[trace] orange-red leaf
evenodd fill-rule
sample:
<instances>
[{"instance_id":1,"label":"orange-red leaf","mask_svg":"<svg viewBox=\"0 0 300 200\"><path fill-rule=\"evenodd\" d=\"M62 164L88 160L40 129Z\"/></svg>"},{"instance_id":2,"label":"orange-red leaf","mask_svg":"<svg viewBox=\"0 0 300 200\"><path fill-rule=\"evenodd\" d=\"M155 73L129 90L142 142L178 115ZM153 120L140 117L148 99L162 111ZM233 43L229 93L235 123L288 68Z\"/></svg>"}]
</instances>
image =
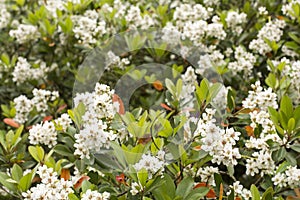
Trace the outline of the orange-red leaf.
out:
<instances>
[{"instance_id":1,"label":"orange-red leaf","mask_svg":"<svg viewBox=\"0 0 300 200\"><path fill-rule=\"evenodd\" d=\"M61 173L60 178L64 178L64 180L69 180L70 178L70 170L68 169L64 169L64 167L61 171Z\"/></svg>"},{"instance_id":2,"label":"orange-red leaf","mask_svg":"<svg viewBox=\"0 0 300 200\"><path fill-rule=\"evenodd\" d=\"M88 180L91 178L88 176L83 176L75 183L74 188L77 189L81 187L84 180Z\"/></svg>"},{"instance_id":3,"label":"orange-red leaf","mask_svg":"<svg viewBox=\"0 0 300 200\"><path fill-rule=\"evenodd\" d=\"M53 118L53 116L46 116L43 118L43 122L52 120Z\"/></svg>"},{"instance_id":4,"label":"orange-red leaf","mask_svg":"<svg viewBox=\"0 0 300 200\"><path fill-rule=\"evenodd\" d=\"M223 198L223 185L221 182L220 187L219 192L220 190L219 195L219 200L222 200Z\"/></svg>"},{"instance_id":5,"label":"orange-red leaf","mask_svg":"<svg viewBox=\"0 0 300 200\"><path fill-rule=\"evenodd\" d=\"M150 134L149 137L145 137L141 138L138 139L138 144L143 144L144 145L150 142L151 140Z\"/></svg>"},{"instance_id":6,"label":"orange-red leaf","mask_svg":"<svg viewBox=\"0 0 300 200\"><path fill-rule=\"evenodd\" d=\"M125 181L125 177L124 173L119 174L121 175L116 175L116 181L123 184Z\"/></svg>"},{"instance_id":7,"label":"orange-red leaf","mask_svg":"<svg viewBox=\"0 0 300 200\"><path fill-rule=\"evenodd\" d=\"M216 194L214 190L212 189L210 189L208 193L206 195L207 198L216 198ZM197 188L204 187L208 187L210 186L205 183L205 182L202 182L198 183L195 187L194 185L194 189Z\"/></svg>"},{"instance_id":8,"label":"orange-red leaf","mask_svg":"<svg viewBox=\"0 0 300 200\"><path fill-rule=\"evenodd\" d=\"M65 109L67 106L67 104L64 104L60 106L56 112L58 113Z\"/></svg>"},{"instance_id":9,"label":"orange-red leaf","mask_svg":"<svg viewBox=\"0 0 300 200\"><path fill-rule=\"evenodd\" d=\"M10 126L15 128L19 128L20 126L20 124L19 124L12 119L10 118L6 118L2 121L4 121L4 123Z\"/></svg>"},{"instance_id":10,"label":"orange-red leaf","mask_svg":"<svg viewBox=\"0 0 300 200\"><path fill-rule=\"evenodd\" d=\"M165 109L171 111L172 111L172 108L171 108L167 105L165 103L161 103L160 106Z\"/></svg>"},{"instance_id":11,"label":"orange-red leaf","mask_svg":"<svg viewBox=\"0 0 300 200\"><path fill-rule=\"evenodd\" d=\"M113 98L112 101L114 102L118 102L119 104L119 112L117 112L121 115L125 114L125 110L123 102L120 97L116 94L113 94Z\"/></svg>"},{"instance_id":12,"label":"orange-red leaf","mask_svg":"<svg viewBox=\"0 0 300 200\"><path fill-rule=\"evenodd\" d=\"M152 84L155 89L159 91L163 90L163 83L162 85L161 81L157 80L152 83Z\"/></svg>"},{"instance_id":13,"label":"orange-red leaf","mask_svg":"<svg viewBox=\"0 0 300 200\"><path fill-rule=\"evenodd\" d=\"M254 137L254 131L253 127L249 126L245 126L245 130L246 130L248 136L250 136Z\"/></svg>"},{"instance_id":14,"label":"orange-red leaf","mask_svg":"<svg viewBox=\"0 0 300 200\"><path fill-rule=\"evenodd\" d=\"M197 151L200 151L201 149L201 145L197 145L199 146L195 146L193 149Z\"/></svg>"}]
</instances>

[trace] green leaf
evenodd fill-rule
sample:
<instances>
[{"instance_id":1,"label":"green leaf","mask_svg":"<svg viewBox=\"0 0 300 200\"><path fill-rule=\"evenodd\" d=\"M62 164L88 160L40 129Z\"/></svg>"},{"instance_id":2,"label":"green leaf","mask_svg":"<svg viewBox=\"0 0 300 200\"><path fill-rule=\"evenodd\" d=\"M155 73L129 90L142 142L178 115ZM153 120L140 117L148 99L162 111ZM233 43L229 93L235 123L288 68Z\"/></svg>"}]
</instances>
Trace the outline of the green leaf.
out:
<instances>
[{"instance_id":1,"label":"green leaf","mask_svg":"<svg viewBox=\"0 0 300 200\"><path fill-rule=\"evenodd\" d=\"M8 55L9 54L4 53L1 55L1 59L3 63L7 66L11 65L10 64L10 59ZM2 108L2 105L1 106Z\"/></svg>"},{"instance_id":2,"label":"green leaf","mask_svg":"<svg viewBox=\"0 0 300 200\"><path fill-rule=\"evenodd\" d=\"M24 7L25 1L26 0L15 0L17 4L18 5L22 7L23 5Z\"/></svg>"},{"instance_id":3,"label":"green leaf","mask_svg":"<svg viewBox=\"0 0 300 200\"><path fill-rule=\"evenodd\" d=\"M275 91L278 86L278 82L276 78L276 75L272 73L269 73L268 77L265 79L266 84L270 87Z\"/></svg>"},{"instance_id":4,"label":"green leaf","mask_svg":"<svg viewBox=\"0 0 300 200\"><path fill-rule=\"evenodd\" d=\"M257 188L254 184L252 184L250 189L252 196L252 200L260 200L260 194Z\"/></svg>"},{"instance_id":5,"label":"green leaf","mask_svg":"<svg viewBox=\"0 0 300 200\"><path fill-rule=\"evenodd\" d=\"M79 200L79 199L75 194L72 193L68 194L68 196L69 200Z\"/></svg>"},{"instance_id":6,"label":"green leaf","mask_svg":"<svg viewBox=\"0 0 300 200\"><path fill-rule=\"evenodd\" d=\"M22 178L23 174L23 171L21 167L17 164L14 164L11 171L12 177L12 178L18 182L20 182L18 181Z\"/></svg>"},{"instance_id":7,"label":"green leaf","mask_svg":"<svg viewBox=\"0 0 300 200\"><path fill-rule=\"evenodd\" d=\"M176 192L176 196L185 197L190 193L190 191L193 187L194 182L192 177L185 177L179 184L177 187Z\"/></svg>"},{"instance_id":8,"label":"green leaf","mask_svg":"<svg viewBox=\"0 0 300 200\"><path fill-rule=\"evenodd\" d=\"M298 37L293 33L289 32L288 34L293 40L299 44L300 44L300 38Z\"/></svg>"},{"instance_id":9,"label":"green leaf","mask_svg":"<svg viewBox=\"0 0 300 200\"><path fill-rule=\"evenodd\" d=\"M280 111L283 111L285 114L287 118L288 118L292 117L293 113L293 105L291 99L286 95L284 95L281 100L280 105Z\"/></svg>"},{"instance_id":10,"label":"green leaf","mask_svg":"<svg viewBox=\"0 0 300 200\"><path fill-rule=\"evenodd\" d=\"M53 150L58 154L62 155L63 156L74 156L73 152L65 145L59 144L57 144L54 148Z\"/></svg>"},{"instance_id":11,"label":"green leaf","mask_svg":"<svg viewBox=\"0 0 300 200\"><path fill-rule=\"evenodd\" d=\"M19 127L16 131L12 140L12 145L14 146L21 140L21 136L20 138L22 132L24 128L24 125L23 125Z\"/></svg>"},{"instance_id":12,"label":"green leaf","mask_svg":"<svg viewBox=\"0 0 300 200\"><path fill-rule=\"evenodd\" d=\"M235 107L235 98L232 90L230 89L229 88L227 95L227 103L228 107L230 110L231 112Z\"/></svg>"},{"instance_id":13,"label":"green leaf","mask_svg":"<svg viewBox=\"0 0 300 200\"><path fill-rule=\"evenodd\" d=\"M296 166L297 164L297 160L296 160L294 155L290 152L288 152L287 154L286 152L285 159L291 164L289 165Z\"/></svg>"},{"instance_id":14,"label":"green leaf","mask_svg":"<svg viewBox=\"0 0 300 200\"><path fill-rule=\"evenodd\" d=\"M276 173L280 173L284 171L285 171L285 169L289 166L291 165L286 161L282 162L284 163L281 163L276 171Z\"/></svg>"},{"instance_id":15,"label":"green leaf","mask_svg":"<svg viewBox=\"0 0 300 200\"><path fill-rule=\"evenodd\" d=\"M92 189L93 185L94 184L91 184L88 180L84 180L81 187L82 188L82 192L85 193L88 189Z\"/></svg>"},{"instance_id":16,"label":"green leaf","mask_svg":"<svg viewBox=\"0 0 300 200\"><path fill-rule=\"evenodd\" d=\"M40 158L37 148L33 146L29 146L28 149L28 150L30 154L37 162L41 162L42 160Z\"/></svg>"},{"instance_id":17,"label":"green leaf","mask_svg":"<svg viewBox=\"0 0 300 200\"><path fill-rule=\"evenodd\" d=\"M282 158L283 160L287 152L285 148L286 147L280 147L279 150L278 150L274 152L273 151L272 157L274 160L279 162L280 160L281 162Z\"/></svg>"},{"instance_id":18,"label":"green leaf","mask_svg":"<svg viewBox=\"0 0 300 200\"><path fill-rule=\"evenodd\" d=\"M229 196L228 195L228 200L235 200L235 196L234 191L232 188Z\"/></svg>"},{"instance_id":19,"label":"green leaf","mask_svg":"<svg viewBox=\"0 0 300 200\"><path fill-rule=\"evenodd\" d=\"M4 186L9 190L12 191L16 191L17 189L17 188L16 184L8 182L7 180L10 178L7 174L8 173L2 172L0 172L0 183Z\"/></svg>"},{"instance_id":20,"label":"green leaf","mask_svg":"<svg viewBox=\"0 0 300 200\"><path fill-rule=\"evenodd\" d=\"M222 87L222 84L220 83L214 83L209 89L208 95L207 97L207 101L208 103L212 101L218 94Z\"/></svg>"},{"instance_id":21,"label":"green leaf","mask_svg":"<svg viewBox=\"0 0 300 200\"><path fill-rule=\"evenodd\" d=\"M18 186L21 190L23 192L27 191L30 188L33 176L33 173L32 172L27 174L21 178Z\"/></svg>"},{"instance_id":22,"label":"green leaf","mask_svg":"<svg viewBox=\"0 0 300 200\"><path fill-rule=\"evenodd\" d=\"M294 131L295 125L295 119L294 118L290 118L288 122L288 133L292 133L293 129Z\"/></svg>"},{"instance_id":23,"label":"green leaf","mask_svg":"<svg viewBox=\"0 0 300 200\"><path fill-rule=\"evenodd\" d=\"M210 189L206 187L199 187L201 188L197 188L193 190L183 199L185 200L198 200L203 198L208 193Z\"/></svg>"},{"instance_id":24,"label":"green leaf","mask_svg":"<svg viewBox=\"0 0 300 200\"><path fill-rule=\"evenodd\" d=\"M291 149L299 153L300 153L300 144L292 144L294 145L290 146Z\"/></svg>"},{"instance_id":25,"label":"green leaf","mask_svg":"<svg viewBox=\"0 0 300 200\"><path fill-rule=\"evenodd\" d=\"M155 198L156 199L160 199L169 200L167 199L173 200L175 197L175 186L172 178L168 174L164 174L164 177L160 180L164 182L161 186L153 190L153 192L152 192Z\"/></svg>"},{"instance_id":26,"label":"green leaf","mask_svg":"<svg viewBox=\"0 0 300 200\"><path fill-rule=\"evenodd\" d=\"M143 187L145 186L148 178L148 173L146 169L144 168L143 168L139 171L138 171L137 175L140 183Z\"/></svg>"},{"instance_id":27,"label":"green leaf","mask_svg":"<svg viewBox=\"0 0 300 200\"><path fill-rule=\"evenodd\" d=\"M273 200L273 196L274 192L272 187L270 187L263 193L262 198L262 200Z\"/></svg>"}]
</instances>

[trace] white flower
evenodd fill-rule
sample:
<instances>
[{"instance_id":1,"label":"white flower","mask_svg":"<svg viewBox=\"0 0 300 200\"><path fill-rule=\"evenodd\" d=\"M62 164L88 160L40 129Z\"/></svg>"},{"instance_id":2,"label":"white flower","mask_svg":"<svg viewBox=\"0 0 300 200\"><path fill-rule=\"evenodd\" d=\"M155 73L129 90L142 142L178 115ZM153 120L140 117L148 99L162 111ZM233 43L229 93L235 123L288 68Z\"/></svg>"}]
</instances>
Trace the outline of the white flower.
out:
<instances>
[{"instance_id":1,"label":"white flower","mask_svg":"<svg viewBox=\"0 0 300 200\"><path fill-rule=\"evenodd\" d=\"M242 28L241 25L247 22L247 16L244 12L240 13L233 11L229 11L226 16L225 20L227 24L228 28L232 29L233 32L237 34L240 34L242 32Z\"/></svg>"},{"instance_id":2,"label":"white flower","mask_svg":"<svg viewBox=\"0 0 300 200\"><path fill-rule=\"evenodd\" d=\"M136 182L133 182L131 186L131 188L130 193L134 196L143 190L143 188L141 184Z\"/></svg>"},{"instance_id":3,"label":"white flower","mask_svg":"<svg viewBox=\"0 0 300 200\"><path fill-rule=\"evenodd\" d=\"M60 126L61 127L63 132L65 132L72 122L72 121L68 114L65 113L61 115L61 117L55 120L54 120L56 124Z\"/></svg>"},{"instance_id":4,"label":"white flower","mask_svg":"<svg viewBox=\"0 0 300 200\"><path fill-rule=\"evenodd\" d=\"M75 38L77 38L79 42L85 45L95 44L97 42L97 38L101 38L103 35L107 33L106 26L106 22L102 19L101 18L99 14L96 10L86 10L83 16L81 15L74 15L72 16L72 20L74 24L73 31L75 35Z\"/></svg>"},{"instance_id":5,"label":"white flower","mask_svg":"<svg viewBox=\"0 0 300 200\"><path fill-rule=\"evenodd\" d=\"M259 171L261 176L264 176L264 174L273 174L275 169L275 164L273 160L272 161L271 152L267 149L263 149L258 152L254 152L252 155L253 158L250 158L246 160L246 174L249 175L254 176L255 174L259 174Z\"/></svg>"},{"instance_id":6,"label":"white flower","mask_svg":"<svg viewBox=\"0 0 300 200\"><path fill-rule=\"evenodd\" d=\"M41 199L48 200L58 199L67 200L69 194L74 193L73 188L72 190L73 185L71 181L66 180L62 179L58 179L58 175L57 173L53 171L53 168L49 168L45 165L38 167L37 173L40 177L42 179L41 182L34 187L32 187L27 191L22 193L22 197L23 196L25 200L37 200Z\"/></svg>"},{"instance_id":7,"label":"white flower","mask_svg":"<svg viewBox=\"0 0 300 200\"><path fill-rule=\"evenodd\" d=\"M46 145L50 148L57 144L57 133L54 125L53 122L46 121L46 122L35 125L33 125L31 129L29 131L29 137L28 137L30 144L36 145L37 144L42 144Z\"/></svg>"},{"instance_id":8,"label":"white flower","mask_svg":"<svg viewBox=\"0 0 300 200\"><path fill-rule=\"evenodd\" d=\"M100 193L97 191L93 191L90 189L89 189L82 195L81 200L109 200L110 196L110 193L106 192Z\"/></svg>"},{"instance_id":9,"label":"white flower","mask_svg":"<svg viewBox=\"0 0 300 200\"><path fill-rule=\"evenodd\" d=\"M145 169L148 171L148 175L149 179L151 179L153 175L160 171L160 175L164 169L165 168L163 168L165 164L164 161L160 160L161 156L160 153L158 156L160 157L155 157L148 154L143 154L141 159L140 159L138 163L134 164L133 167L137 172L144 168Z\"/></svg>"},{"instance_id":10,"label":"white flower","mask_svg":"<svg viewBox=\"0 0 300 200\"><path fill-rule=\"evenodd\" d=\"M219 173L219 172L218 168L210 166L205 167L199 168L196 175L201 177L201 182L205 182L209 184L210 185L215 186L214 175L215 173Z\"/></svg>"},{"instance_id":11,"label":"white flower","mask_svg":"<svg viewBox=\"0 0 300 200\"><path fill-rule=\"evenodd\" d=\"M269 88L265 90L262 88L259 81L258 81L251 85L253 91L249 91L248 97L243 101L242 102L244 108L254 109L255 108L259 108L259 109L267 111L268 107L272 107L276 109L278 108L277 99L277 95L274 93L273 93L271 88Z\"/></svg>"},{"instance_id":12,"label":"white flower","mask_svg":"<svg viewBox=\"0 0 300 200\"><path fill-rule=\"evenodd\" d=\"M86 92L87 93L76 94L74 101L75 107L81 102L85 105L86 111L82 117L83 122L82 128L78 134L75 134L75 138L76 140L74 145L75 149L74 155L79 155L82 160L85 157L89 158L89 154L92 152L99 152L103 148L110 148L110 141L117 139L117 134L113 133L113 131L109 129L109 123L113 118L116 112L115 107L112 101L112 97L115 91L109 89L111 88L106 85L97 83L94 92L90 93Z\"/></svg>"},{"instance_id":13,"label":"white flower","mask_svg":"<svg viewBox=\"0 0 300 200\"><path fill-rule=\"evenodd\" d=\"M257 39L252 40L249 45L249 48L262 55L263 55L273 50L271 48L264 40L264 39L268 39L271 42L278 42L280 39L283 33L283 30L282 30L285 26L285 21L276 19L276 20L271 21L264 25L260 31L258 32Z\"/></svg>"},{"instance_id":14,"label":"white flower","mask_svg":"<svg viewBox=\"0 0 300 200\"><path fill-rule=\"evenodd\" d=\"M256 61L256 57L252 54L246 51L243 47L239 46L235 49L235 54L234 56L236 60L237 61L231 62L228 65L228 69L231 69L234 74L238 74L237 73L242 71L248 76L250 76L253 68Z\"/></svg>"},{"instance_id":15,"label":"white flower","mask_svg":"<svg viewBox=\"0 0 300 200\"><path fill-rule=\"evenodd\" d=\"M32 109L33 104L32 104L31 100L29 100L26 96L22 95L18 96L20 97L17 97L13 100L14 102L15 107L16 111L16 116L14 118L15 121L21 124L25 123L28 119L28 115L29 113Z\"/></svg>"},{"instance_id":16,"label":"white flower","mask_svg":"<svg viewBox=\"0 0 300 200\"><path fill-rule=\"evenodd\" d=\"M274 183L274 185L276 185L280 187L287 187L295 188L299 187L300 183L300 169L295 166L288 166L286 170L284 172L280 172L275 175L272 179L272 180Z\"/></svg>"},{"instance_id":17,"label":"white flower","mask_svg":"<svg viewBox=\"0 0 300 200\"><path fill-rule=\"evenodd\" d=\"M46 66L46 63L40 60L35 61L35 65L39 65L39 68L33 68L26 58L20 57L18 57L18 61L16 65L12 74L13 75L13 79L12 80L18 84L18 85L23 83L28 80L35 80L47 78L47 73L53 71L57 66L56 62L49 67Z\"/></svg>"},{"instance_id":18,"label":"white flower","mask_svg":"<svg viewBox=\"0 0 300 200\"><path fill-rule=\"evenodd\" d=\"M289 17L294 20L295 18L296 20L295 16L298 14L296 14L294 9L292 8L298 4L299 6L300 4L300 0L292 0L287 4L283 5L281 11L282 9L283 14Z\"/></svg>"},{"instance_id":19,"label":"white flower","mask_svg":"<svg viewBox=\"0 0 300 200\"><path fill-rule=\"evenodd\" d=\"M268 11L267 11L266 7L262 7L264 6L258 8L258 10L259 14L262 15L268 15Z\"/></svg>"},{"instance_id":20,"label":"white flower","mask_svg":"<svg viewBox=\"0 0 300 200\"><path fill-rule=\"evenodd\" d=\"M16 38L17 42L21 44L25 43L32 40L34 41L39 39L40 35L40 34L37 27L32 25L22 24L20 24L16 30L10 30L9 35L12 37Z\"/></svg>"},{"instance_id":21,"label":"white flower","mask_svg":"<svg viewBox=\"0 0 300 200\"><path fill-rule=\"evenodd\" d=\"M8 11L6 7L1 5L1 2L0 4L0 31L2 28L6 28L6 27L9 23L11 19L11 15Z\"/></svg>"}]
</instances>

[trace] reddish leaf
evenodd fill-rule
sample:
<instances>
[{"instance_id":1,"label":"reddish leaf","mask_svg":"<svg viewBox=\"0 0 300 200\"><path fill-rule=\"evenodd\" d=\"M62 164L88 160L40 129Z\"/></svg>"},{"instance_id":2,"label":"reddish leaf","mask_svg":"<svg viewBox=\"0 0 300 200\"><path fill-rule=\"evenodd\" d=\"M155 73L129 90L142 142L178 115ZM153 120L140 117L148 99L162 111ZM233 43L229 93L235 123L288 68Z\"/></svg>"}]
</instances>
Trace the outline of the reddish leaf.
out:
<instances>
[{"instance_id":1,"label":"reddish leaf","mask_svg":"<svg viewBox=\"0 0 300 200\"><path fill-rule=\"evenodd\" d=\"M150 142L151 141L151 137L149 134L148 137L139 138L138 140L138 144L143 144L144 145Z\"/></svg>"},{"instance_id":2,"label":"reddish leaf","mask_svg":"<svg viewBox=\"0 0 300 200\"><path fill-rule=\"evenodd\" d=\"M56 112L58 113L65 109L67 106L67 104L64 104L60 106Z\"/></svg>"},{"instance_id":3,"label":"reddish leaf","mask_svg":"<svg viewBox=\"0 0 300 200\"><path fill-rule=\"evenodd\" d=\"M119 104L119 112L117 112L121 115L125 114L125 110L123 102L120 97L116 94L113 94L113 98L112 101L114 102L118 102Z\"/></svg>"},{"instance_id":4,"label":"reddish leaf","mask_svg":"<svg viewBox=\"0 0 300 200\"><path fill-rule=\"evenodd\" d=\"M88 176L83 176L75 183L74 188L77 189L81 187L84 180L88 180L91 178Z\"/></svg>"},{"instance_id":5,"label":"reddish leaf","mask_svg":"<svg viewBox=\"0 0 300 200\"><path fill-rule=\"evenodd\" d=\"M160 106L165 109L170 111L174 110L173 109L169 107L169 106L164 103L161 103Z\"/></svg>"},{"instance_id":6,"label":"reddish leaf","mask_svg":"<svg viewBox=\"0 0 300 200\"><path fill-rule=\"evenodd\" d=\"M125 181L125 177L124 173L121 174L116 176L116 181L120 183L124 183Z\"/></svg>"},{"instance_id":7,"label":"reddish leaf","mask_svg":"<svg viewBox=\"0 0 300 200\"><path fill-rule=\"evenodd\" d=\"M152 84L154 88L158 91L164 90L162 89L164 88L162 83L160 82L162 81L157 80L152 83Z\"/></svg>"},{"instance_id":8,"label":"reddish leaf","mask_svg":"<svg viewBox=\"0 0 300 200\"><path fill-rule=\"evenodd\" d=\"M193 149L197 151L200 151L201 149L201 145L197 145L199 146L195 146Z\"/></svg>"},{"instance_id":9,"label":"reddish leaf","mask_svg":"<svg viewBox=\"0 0 300 200\"><path fill-rule=\"evenodd\" d=\"M212 189L210 189L208 193L206 195L207 198L216 198L216 194L214 190ZM205 183L205 182L202 182L198 183L195 187L194 185L194 189L197 188L204 187L208 187L210 186Z\"/></svg>"},{"instance_id":10,"label":"reddish leaf","mask_svg":"<svg viewBox=\"0 0 300 200\"><path fill-rule=\"evenodd\" d=\"M64 178L64 180L69 180L70 178L70 170L68 169L64 169L64 167L61 171L61 173L60 178Z\"/></svg>"},{"instance_id":11,"label":"reddish leaf","mask_svg":"<svg viewBox=\"0 0 300 200\"><path fill-rule=\"evenodd\" d=\"M53 116L46 116L43 118L43 122L52 120L53 118Z\"/></svg>"},{"instance_id":12,"label":"reddish leaf","mask_svg":"<svg viewBox=\"0 0 300 200\"><path fill-rule=\"evenodd\" d=\"M20 126L20 124L19 124L12 119L10 118L5 118L3 121L4 123L10 126L15 128L19 128Z\"/></svg>"},{"instance_id":13,"label":"reddish leaf","mask_svg":"<svg viewBox=\"0 0 300 200\"><path fill-rule=\"evenodd\" d=\"M245 126L245 130L246 130L248 136L250 136L254 137L254 131L253 127L249 126Z\"/></svg>"}]
</instances>

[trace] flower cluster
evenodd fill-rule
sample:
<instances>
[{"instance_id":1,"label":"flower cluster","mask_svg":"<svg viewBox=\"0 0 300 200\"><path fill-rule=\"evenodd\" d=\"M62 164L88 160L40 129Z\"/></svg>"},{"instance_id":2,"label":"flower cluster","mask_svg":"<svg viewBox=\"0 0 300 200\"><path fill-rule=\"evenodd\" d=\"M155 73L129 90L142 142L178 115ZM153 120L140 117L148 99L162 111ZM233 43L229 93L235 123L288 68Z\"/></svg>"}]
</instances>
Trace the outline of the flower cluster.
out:
<instances>
[{"instance_id":1,"label":"flower cluster","mask_svg":"<svg viewBox=\"0 0 300 200\"><path fill-rule=\"evenodd\" d=\"M296 19L297 14L296 14L294 9L292 8L298 5L300 5L300 1L298 0L292 0L287 4L283 5L281 11L282 9L283 14L289 17L294 20L295 19Z\"/></svg>"},{"instance_id":2,"label":"flower cluster","mask_svg":"<svg viewBox=\"0 0 300 200\"><path fill-rule=\"evenodd\" d=\"M75 38L77 38L79 43L83 44L84 45L94 44L97 42L97 38L101 38L107 31L106 26L106 22L102 19L101 18L100 14L95 10L88 10L83 14L85 15L73 15L72 18L73 23L74 21L74 26L73 31L75 35Z\"/></svg>"},{"instance_id":3,"label":"flower cluster","mask_svg":"<svg viewBox=\"0 0 300 200\"><path fill-rule=\"evenodd\" d=\"M50 148L56 145L57 143L57 131L55 125L59 126L59 129L63 131L64 132L72 122L68 114L64 114L59 118L57 119L52 122L46 121L36 125L33 125L31 129L29 131L29 137L28 137L30 144L36 145L38 144L42 144L46 145Z\"/></svg>"},{"instance_id":4,"label":"flower cluster","mask_svg":"<svg viewBox=\"0 0 300 200\"><path fill-rule=\"evenodd\" d=\"M212 161L214 163L218 163L218 164L222 163L227 166L232 165L237 165L237 159L241 159L241 155L238 148L234 147L239 139L241 133L235 131L231 128L225 130L215 125L215 121L216 121L213 117L215 110L206 109L207 114L205 113L202 114L202 118L198 122L196 133L196 135L200 135L201 137L200 141L202 145L201 149L207 152L212 156L213 156Z\"/></svg>"},{"instance_id":5,"label":"flower cluster","mask_svg":"<svg viewBox=\"0 0 300 200\"><path fill-rule=\"evenodd\" d=\"M40 36L40 32L38 31L38 27L34 26L35 25L25 24L20 24L16 30L11 30L9 33L10 36L16 39L19 44L22 44L31 41L36 41Z\"/></svg>"},{"instance_id":6,"label":"flower cluster","mask_svg":"<svg viewBox=\"0 0 300 200\"><path fill-rule=\"evenodd\" d=\"M110 193L106 192L102 193L96 192L98 191L93 191L90 189L89 189L82 195L81 200L109 200L110 198Z\"/></svg>"},{"instance_id":7,"label":"flower cluster","mask_svg":"<svg viewBox=\"0 0 300 200\"><path fill-rule=\"evenodd\" d=\"M259 53L259 54L263 55L267 53L272 51L272 49L269 45L265 40L267 40L271 42L278 42L280 39L283 33L283 30L282 30L285 26L285 21L277 19L266 23L263 27L259 32L257 36L257 39L252 40L250 44L249 43L249 48L254 51Z\"/></svg>"},{"instance_id":8,"label":"flower cluster","mask_svg":"<svg viewBox=\"0 0 300 200\"><path fill-rule=\"evenodd\" d=\"M264 174L272 174L274 173L275 165L274 160L273 162L270 150L266 149L263 149L261 150L252 154L252 158L247 159L246 162L246 174L249 175L254 176L255 174L259 174L262 176L264 176Z\"/></svg>"},{"instance_id":9,"label":"flower cluster","mask_svg":"<svg viewBox=\"0 0 300 200\"><path fill-rule=\"evenodd\" d=\"M272 179L272 180L274 183L276 185L280 187L288 187L295 188L299 187L300 183L300 169L295 166L288 166L284 172L280 172L275 175Z\"/></svg>"},{"instance_id":10,"label":"flower cluster","mask_svg":"<svg viewBox=\"0 0 300 200\"><path fill-rule=\"evenodd\" d=\"M252 194L251 194L250 190L249 190L245 188L244 187L244 186L240 184L240 181L236 181L229 187L233 189L236 195L236 196L240 196L244 198L242 199L249 200L252 198ZM230 191L229 191L227 195L231 194L230 193Z\"/></svg>"},{"instance_id":11,"label":"flower cluster","mask_svg":"<svg viewBox=\"0 0 300 200\"><path fill-rule=\"evenodd\" d=\"M242 71L244 72L244 74L249 76L252 72L253 67L256 61L256 57L251 53L247 52L243 47L239 46L235 49L234 56L236 60L237 61L231 62L228 65L228 69L233 70L231 71L235 74Z\"/></svg>"},{"instance_id":12,"label":"flower cluster","mask_svg":"<svg viewBox=\"0 0 300 200\"><path fill-rule=\"evenodd\" d=\"M114 91L109 89L111 88L106 85L97 83L94 92L88 93L77 94L74 100L75 106L79 106L79 103L83 103L86 109L85 113L82 117L83 121L83 126L79 133L75 135L76 141L74 145L76 149L74 153L75 155L79 155L82 159L85 157L89 158L90 150L93 152L99 152L102 147L109 148L110 142L116 139L117 135L113 133L113 131L109 129L109 123L113 118L115 114L116 110L114 103L112 101Z\"/></svg>"},{"instance_id":13,"label":"flower cluster","mask_svg":"<svg viewBox=\"0 0 300 200\"><path fill-rule=\"evenodd\" d=\"M12 80L18 84L21 84L27 81L28 80L39 80L43 78L47 78L47 73L48 73L54 70L57 66L55 63L53 64L49 67L46 66L46 63L40 60L38 60L33 64L39 66L38 68L33 68L31 64L27 61L27 59L22 57L18 57L18 62L17 62L13 72L12 74L13 78Z\"/></svg>"},{"instance_id":14,"label":"flower cluster","mask_svg":"<svg viewBox=\"0 0 300 200\"><path fill-rule=\"evenodd\" d=\"M33 93L33 97L32 99L28 99L25 95L21 95L13 100L14 102L15 107L16 111L16 114L14 118L16 122L21 123L25 123L28 119L29 114L34 108L40 113L48 110L48 102L52 102L56 100L59 96L59 93L56 91L52 91L52 92L48 90L38 89L35 88L32 92Z\"/></svg>"},{"instance_id":15,"label":"flower cluster","mask_svg":"<svg viewBox=\"0 0 300 200\"><path fill-rule=\"evenodd\" d=\"M2 28L6 28L6 27L9 23L11 18L11 14L8 12L6 7L0 3L0 31Z\"/></svg>"},{"instance_id":16,"label":"flower cluster","mask_svg":"<svg viewBox=\"0 0 300 200\"><path fill-rule=\"evenodd\" d=\"M259 81L258 81L251 85L253 91L249 91L248 97L242 102L244 108L254 109L256 108L260 108L258 109L263 110L267 111L268 107L272 107L275 109L279 108L278 107L277 100L277 95L274 93L273 93L271 88L265 89L264 90Z\"/></svg>"},{"instance_id":17,"label":"flower cluster","mask_svg":"<svg viewBox=\"0 0 300 200\"><path fill-rule=\"evenodd\" d=\"M148 171L148 177L151 179L153 175L158 173L158 171L160 175L163 172L165 163L164 160L164 153L163 151L159 151L156 156L153 156L149 154L143 154L141 159L137 163L133 165L133 167L137 172L144 168L145 169Z\"/></svg>"},{"instance_id":18,"label":"flower cluster","mask_svg":"<svg viewBox=\"0 0 300 200\"><path fill-rule=\"evenodd\" d=\"M228 27L228 28L232 29L233 32L237 34L240 34L243 30L241 25L245 23L247 20L247 16L244 12L240 13L233 11L229 11L227 14L226 18L225 20Z\"/></svg>"},{"instance_id":19,"label":"flower cluster","mask_svg":"<svg viewBox=\"0 0 300 200\"><path fill-rule=\"evenodd\" d=\"M196 175L199 176L200 176L202 182L204 182L210 185L215 186L214 174L217 173L219 173L219 169L216 167L209 166L205 167L199 168Z\"/></svg>"},{"instance_id":20,"label":"flower cluster","mask_svg":"<svg viewBox=\"0 0 300 200\"><path fill-rule=\"evenodd\" d=\"M110 51L107 53L106 64L106 69L109 70L113 68L114 67L121 68L119 69L124 69L125 66L130 64L130 62L128 58L122 58L122 60L119 56L115 55L112 51Z\"/></svg>"},{"instance_id":21,"label":"flower cluster","mask_svg":"<svg viewBox=\"0 0 300 200\"><path fill-rule=\"evenodd\" d=\"M53 171L53 168L49 168L45 165L38 167L37 173L40 177L41 179L41 183L37 184L35 187L31 187L27 192L22 193L23 196L25 200L34 200L43 199L47 200L60 199L68 199L68 195L74 192L72 188L73 186L72 182L67 180L62 179L58 179L58 173Z\"/></svg>"}]
</instances>

